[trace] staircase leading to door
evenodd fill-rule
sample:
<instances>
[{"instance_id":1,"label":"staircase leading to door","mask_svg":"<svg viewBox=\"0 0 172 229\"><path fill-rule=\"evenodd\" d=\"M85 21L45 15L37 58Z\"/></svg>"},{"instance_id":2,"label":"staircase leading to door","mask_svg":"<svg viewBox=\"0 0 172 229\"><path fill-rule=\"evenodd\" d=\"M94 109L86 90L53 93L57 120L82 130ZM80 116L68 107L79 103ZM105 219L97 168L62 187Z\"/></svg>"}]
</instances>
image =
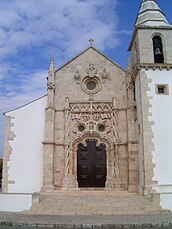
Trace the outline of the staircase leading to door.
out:
<instances>
[{"instance_id":1,"label":"staircase leading to door","mask_svg":"<svg viewBox=\"0 0 172 229\"><path fill-rule=\"evenodd\" d=\"M84 190L80 191L55 191L52 193L40 193L40 202L33 205L30 211L25 211L24 213L36 214L71 215L115 215L138 214L147 214L152 213L163 212L159 205L155 202L150 202L150 200L142 196L135 194L130 194L126 192L121 192L116 193L115 191L93 190Z\"/></svg>"}]
</instances>

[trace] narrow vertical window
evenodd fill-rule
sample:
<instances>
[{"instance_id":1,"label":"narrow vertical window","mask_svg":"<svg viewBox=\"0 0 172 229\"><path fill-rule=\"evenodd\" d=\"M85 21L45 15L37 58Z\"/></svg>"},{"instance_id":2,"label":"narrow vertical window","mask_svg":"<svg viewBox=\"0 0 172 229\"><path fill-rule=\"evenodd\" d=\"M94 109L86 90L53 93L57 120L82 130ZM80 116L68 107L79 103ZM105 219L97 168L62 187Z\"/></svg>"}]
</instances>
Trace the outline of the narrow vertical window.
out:
<instances>
[{"instance_id":1,"label":"narrow vertical window","mask_svg":"<svg viewBox=\"0 0 172 229\"><path fill-rule=\"evenodd\" d=\"M159 36L154 36L153 38L153 42L154 58L154 62L157 63L164 63L163 47L161 37Z\"/></svg>"}]
</instances>

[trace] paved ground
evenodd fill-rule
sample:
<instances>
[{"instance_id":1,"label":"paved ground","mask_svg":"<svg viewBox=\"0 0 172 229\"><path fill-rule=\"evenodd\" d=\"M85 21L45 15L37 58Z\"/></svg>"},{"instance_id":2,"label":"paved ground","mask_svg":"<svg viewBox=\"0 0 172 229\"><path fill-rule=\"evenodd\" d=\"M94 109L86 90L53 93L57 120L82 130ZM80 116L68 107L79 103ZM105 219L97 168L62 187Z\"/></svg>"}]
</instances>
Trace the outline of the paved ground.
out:
<instances>
[{"instance_id":1,"label":"paved ground","mask_svg":"<svg viewBox=\"0 0 172 229\"><path fill-rule=\"evenodd\" d=\"M93 216L66 216L48 215L44 216L38 215L30 215L15 213L0 212L0 228L4 228L4 226L13 226L13 228L17 228L19 226L36 227L34 226L44 227L69 228L67 229L74 228L103 228L107 229L118 228L139 228L162 227L172 228L172 213L167 213L147 215L140 215L106 216L99 215Z\"/></svg>"},{"instance_id":2,"label":"paved ground","mask_svg":"<svg viewBox=\"0 0 172 229\"><path fill-rule=\"evenodd\" d=\"M26 226L28 227L24 226L18 226L20 227L13 226L15 227L11 226L1 226L0 224L0 229L35 229L33 228L41 229L45 229L45 227L34 227ZM158 229L171 229L171 227L165 227L167 228L161 227ZM144 228L146 227L142 228L143 229L150 229L150 227L148 227ZM118 229L120 227L115 227L115 229ZM137 229L142 229L140 228L134 228ZM72 229L68 227L66 227L69 229ZM129 228L127 229L131 229L133 228ZM110 228L112 229L112 227Z\"/></svg>"}]
</instances>

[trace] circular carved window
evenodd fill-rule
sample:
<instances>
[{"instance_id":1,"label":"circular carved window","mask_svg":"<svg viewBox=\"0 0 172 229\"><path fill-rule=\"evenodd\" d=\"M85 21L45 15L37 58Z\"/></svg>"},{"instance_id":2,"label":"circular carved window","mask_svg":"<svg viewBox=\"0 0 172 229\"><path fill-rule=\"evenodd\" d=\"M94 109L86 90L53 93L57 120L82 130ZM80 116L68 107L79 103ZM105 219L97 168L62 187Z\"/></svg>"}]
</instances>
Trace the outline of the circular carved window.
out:
<instances>
[{"instance_id":1,"label":"circular carved window","mask_svg":"<svg viewBox=\"0 0 172 229\"><path fill-rule=\"evenodd\" d=\"M92 80L88 80L90 81L87 81L86 85L89 90L94 90L96 87L96 82Z\"/></svg>"},{"instance_id":2,"label":"circular carved window","mask_svg":"<svg viewBox=\"0 0 172 229\"><path fill-rule=\"evenodd\" d=\"M97 93L101 88L101 84L99 78L95 77L93 78L85 77L82 82L81 86L84 92L89 93Z\"/></svg>"},{"instance_id":3,"label":"circular carved window","mask_svg":"<svg viewBox=\"0 0 172 229\"><path fill-rule=\"evenodd\" d=\"M101 133L102 132L105 130L105 125L101 124L99 126L98 124L98 129Z\"/></svg>"},{"instance_id":4,"label":"circular carved window","mask_svg":"<svg viewBox=\"0 0 172 229\"><path fill-rule=\"evenodd\" d=\"M78 126L78 130L81 132L83 132L85 130L85 126L81 124L81 125Z\"/></svg>"}]
</instances>

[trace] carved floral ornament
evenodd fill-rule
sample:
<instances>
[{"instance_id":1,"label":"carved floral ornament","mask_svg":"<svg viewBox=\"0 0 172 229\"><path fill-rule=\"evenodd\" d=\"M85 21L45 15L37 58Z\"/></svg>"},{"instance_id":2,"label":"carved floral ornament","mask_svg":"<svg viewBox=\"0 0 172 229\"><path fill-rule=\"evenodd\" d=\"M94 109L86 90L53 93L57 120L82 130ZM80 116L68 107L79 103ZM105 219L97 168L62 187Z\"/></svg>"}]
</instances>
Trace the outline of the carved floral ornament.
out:
<instances>
[{"instance_id":1,"label":"carved floral ornament","mask_svg":"<svg viewBox=\"0 0 172 229\"><path fill-rule=\"evenodd\" d=\"M134 81L129 73L127 76L127 89L129 89L133 90L134 88Z\"/></svg>"},{"instance_id":2,"label":"carved floral ornament","mask_svg":"<svg viewBox=\"0 0 172 229\"><path fill-rule=\"evenodd\" d=\"M86 69L87 76L91 78L96 77L98 73L98 69L94 67L96 66L92 63L89 63L89 68Z\"/></svg>"},{"instance_id":3,"label":"carved floral ornament","mask_svg":"<svg viewBox=\"0 0 172 229\"><path fill-rule=\"evenodd\" d=\"M83 74L77 69L74 75L74 81L75 79L76 83L81 84L81 86L82 90L86 93L92 93L92 94L96 93L101 89L102 83L105 83L106 81L106 80L110 79L110 72L109 74L104 66L103 70L98 74L98 69L95 65L94 63L89 63L89 67L86 70L86 71L83 78L82 76Z\"/></svg>"},{"instance_id":4,"label":"carved floral ornament","mask_svg":"<svg viewBox=\"0 0 172 229\"><path fill-rule=\"evenodd\" d=\"M70 113L69 132L69 141L75 137L78 136L82 135L84 133L88 133L91 135L95 134L93 133L98 133L109 138L114 140L114 142L118 142L118 138L117 135L115 135L114 131L117 132L117 126L114 122L114 110L112 109L113 105L112 103L95 103L89 102L91 103L79 104L70 104Z\"/></svg>"},{"instance_id":5,"label":"carved floral ornament","mask_svg":"<svg viewBox=\"0 0 172 229\"><path fill-rule=\"evenodd\" d=\"M55 87L55 84L52 82L48 82L47 84L47 88L51 90L53 89L54 91Z\"/></svg>"},{"instance_id":6,"label":"carved floral ornament","mask_svg":"<svg viewBox=\"0 0 172 229\"><path fill-rule=\"evenodd\" d=\"M75 81L79 83L81 76L78 69L77 71L76 69L76 71L74 75L74 79L77 80Z\"/></svg>"}]
</instances>

